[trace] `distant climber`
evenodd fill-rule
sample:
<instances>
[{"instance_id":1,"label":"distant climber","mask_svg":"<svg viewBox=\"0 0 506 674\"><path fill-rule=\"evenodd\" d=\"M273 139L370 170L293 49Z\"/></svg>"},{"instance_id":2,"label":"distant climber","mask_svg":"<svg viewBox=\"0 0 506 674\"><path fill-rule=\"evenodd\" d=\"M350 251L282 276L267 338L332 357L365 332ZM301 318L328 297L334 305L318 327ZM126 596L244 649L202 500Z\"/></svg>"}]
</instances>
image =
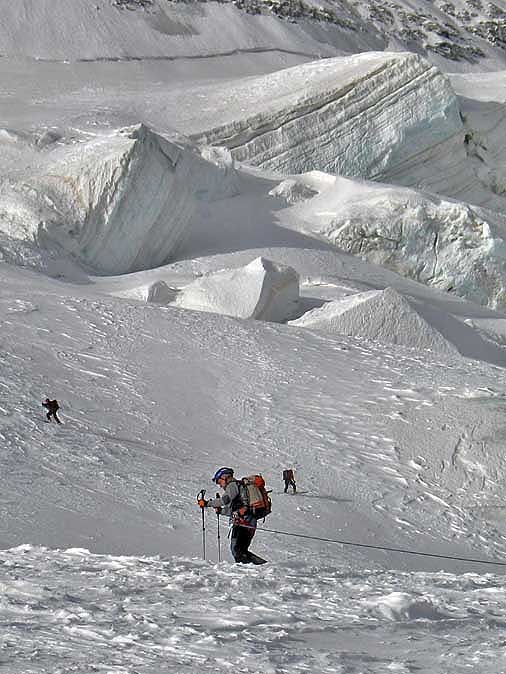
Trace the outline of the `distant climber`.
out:
<instances>
[{"instance_id":1,"label":"distant climber","mask_svg":"<svg viewBox=\"0 0 506 674\"><path fill-rule=\"evenodd\" d=\"M285 485L284 489L284 493L287 493L289 486L291 486L295 495L296 491L296 486L293 469L284 469L283 472L283 478Z\"/></svg>"},{"instance_id":2,"label":"distant climber","mask_svg":"<svg viewBox=\"0 0 506 674\"><path fill-rule=\"evenodd\" d=\"M222 513L230 517L231 530L230 535L230 546L235 562L247 564L247 563L260 564L265 563L265 560L250 552L249 548L256 531L257 519L246 501L247 497L244 490L243 482L235 479L233 469L224 467L217 470L212 480L225 492L216 498L208 500L201 499L197 502L201 508L212 507L220 514Z\"/></svg>"},{"instance_id":3,"label":"distant climber","mask_svg":"<svg viewBox=\"0 0 506 674\"><path fill-rule=\"evenodd\" d=\"M51 421L52 416L58 424L62 424L57 415L57 412L59 408L59 405L56 399L51 400L47 397L43 403L42 401L42 406L48 410L46 416L47 423Z\"/></svg>"}]
</instances>

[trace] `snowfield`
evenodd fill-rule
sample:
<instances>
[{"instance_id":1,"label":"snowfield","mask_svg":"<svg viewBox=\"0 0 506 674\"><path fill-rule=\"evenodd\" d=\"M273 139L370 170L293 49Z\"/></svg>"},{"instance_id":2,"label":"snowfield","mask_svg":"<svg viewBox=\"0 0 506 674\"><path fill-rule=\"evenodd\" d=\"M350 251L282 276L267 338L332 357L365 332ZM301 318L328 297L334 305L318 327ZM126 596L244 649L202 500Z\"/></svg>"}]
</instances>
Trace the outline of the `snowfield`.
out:
<instances>
[{"instance_id":1,"label":"snowfield","mask_svg":"<svg viewBox=\"0 0 506 674\"><path fill-rule=\"evenodd\" d=\"M420 657L431 663L431 671L451 671L453 658L458 664L458 671L476 667L477 660L486 671L502 671L504 657L495 655L502 648L505 601L502 576L476 574L363 572L341 567L303 562L256 570L212 565L185 558L99 556L82 549L59 551L23 546L1 553L0 562L5 572L2 584L4 620L8 621L2 642L3 658L15 663L10 672L106 671L115 674L136 671L171 672L215 672L217 667L248 672L320 672L324 674L361 671L390 672L430 671L418 665ZM60 666L49 671L56 651ZM407 633L411 648L406 649ZM469 639L461 639L464 630Z\"/></svg>"},{"instance_id":2,"label":"snowfield","mask_svg":"<svg viewBox=\"0 0 506 674\"><path fill-rule=\"evenodd\" d=\"M506 189L502 26L506 5L401 3L169 3L164 0L0 0L0 590L0 670L9 674L146 674L242 671L251 674L460 674L465 671L503 674L506 552L504 431L506 346ZM217 488L210 478L219 466L231 466L238 477L261 472L272 495L273 512L259 527L251 548L269 562L260 567L231 564L226 518L197 506L200 489L213 498ZM45 422L44 398L58 398L62 425ZM294 468L298 493L283 493L282 471Z\"/></svg>"}]
</instances>

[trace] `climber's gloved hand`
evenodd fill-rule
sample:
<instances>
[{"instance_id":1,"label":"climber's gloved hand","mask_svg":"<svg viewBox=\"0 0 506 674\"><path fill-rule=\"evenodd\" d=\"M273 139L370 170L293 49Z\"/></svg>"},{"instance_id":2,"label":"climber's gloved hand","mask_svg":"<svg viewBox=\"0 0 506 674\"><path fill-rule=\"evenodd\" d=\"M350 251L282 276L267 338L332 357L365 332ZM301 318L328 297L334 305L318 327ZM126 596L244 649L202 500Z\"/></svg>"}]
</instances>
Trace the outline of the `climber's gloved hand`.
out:
<instances>
[{"instance_id":1,"label":"climber's gloved hand","mask_svg":"<svg viewBox=\"0 0 506 674\"><path fill-rule=\"evenodd\" d=\"M198 503L199 507L203 508L207 507L208 503L208 501L203 498L199 498L198 501Z\"/></svg>"}]
</instances>

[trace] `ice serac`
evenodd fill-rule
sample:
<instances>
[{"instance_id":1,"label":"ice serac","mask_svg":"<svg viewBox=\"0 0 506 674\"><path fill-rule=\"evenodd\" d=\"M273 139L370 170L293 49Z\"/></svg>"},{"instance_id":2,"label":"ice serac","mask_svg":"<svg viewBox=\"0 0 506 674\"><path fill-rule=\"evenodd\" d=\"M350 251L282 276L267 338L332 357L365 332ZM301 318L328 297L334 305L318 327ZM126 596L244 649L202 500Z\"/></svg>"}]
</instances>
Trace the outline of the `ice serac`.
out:
<instances>
[{"instance_id":1,"label":"ice serac","mask_svg":"<svg viewBox=\"0 0 506 674\"><path fill-rule=\"evenodd\" d=\"M291 267L276 263L260 256L247 265L237 269L228 269L208 274L194 281L183 289L177 299L177 304L183 307L196 310L218 313L243 318L250 318L274 322L281 322L294 316L299 298L299 278L297 272Z\"/></svg>"},{"instance_id":2,"label":"ice serac","mask_svg":"<svg viewBox=\"0 0 506 674\"><path fill-rule=\"evenodd\" d=\"M235 193L234 169L231 163L227 165L222 154L214 161L205 160L189 143L159 135L142 125L97 135L80 143L60 145L36 158L38 163L31 173L9 183L0 196L0 229L12 238L34 240L42 247L51 248L56 246L71 254L82 263L103 274L119 274L154 267L166 261L178 246L200 201L210 200Z\"/></svg>"},{"instance_id":3,"label":"ice serac","mask_svg":"<svg viewBox=\"0 0 506 674\"><path fill-rule=\"evenodd\" d=\"M463 128L456 97L446 76L419 55L405 53L369 53L308 63L248 81L233 88L233 96L243 103L242 110L255 110L255 114L229 113L222 125L193 134L193 138L202 142L226 145L237 160L268 169L286 173L301 173L315 169L343 175L378 179L408 159L461 133Z\"/></svg>"},{"instance_id":4,"label":"ice serac","mask_svg":"<svg viewBox=\"0 0 506 674\"><path fill-rule=\"evenodd\" d=\"M455 293L459 296L494 309L504 309L506 305L506 217L497 212L412 189L333 176L331 183L320 180L319 193L308 202L300 202L280 212L279 219L284 226L295 228L331 243L340 249L430 286ZM283 182L277 191L283 193ZM310 185L316 185L313 175Z\"/></svg>"},{"instance_id":5,"label":"ice serac","mask_svg":"<svg viewBox=\"0 0 506 674\"><path fill-rule=\"evenodd\" d=\"M290 324L331 333L336 333L371 339L384 343L392 343L423 350L429 350L440 353L458 354L457 348L419 314L409 301L392 288L386 288L352 295L341 300L335 300L309 312Z\"/></svg>"}]
</instances>

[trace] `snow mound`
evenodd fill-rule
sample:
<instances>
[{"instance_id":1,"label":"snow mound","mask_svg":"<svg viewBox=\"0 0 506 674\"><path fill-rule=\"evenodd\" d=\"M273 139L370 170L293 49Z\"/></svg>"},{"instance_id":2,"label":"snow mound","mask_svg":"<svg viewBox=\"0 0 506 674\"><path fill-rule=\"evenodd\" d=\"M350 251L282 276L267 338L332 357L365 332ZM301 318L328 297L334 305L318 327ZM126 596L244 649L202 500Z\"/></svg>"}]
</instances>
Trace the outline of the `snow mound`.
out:
<instances>
[{"instance_id":1,"label":"snow mound","mask_svg":"<svg viewBox=\"0 0 506 674\"><path fill-rule=\"evenodd\" d=\"M425 151L455 136L463 136L463 128L456 96L447 78L426 60L416 54L368 52L363 54L308 63L235 84L204 92L215 101L216 118L224 120L220 126L206 116L194 117L178 128L196 141L227 146L237 160L269 170L292 174L297 174L316 169L331 173L368 178L380 178Z\"/></svg>"},{"instance_id":2,"label":"snow mound","mask_svg":"<svg viewBox=\"0 0 506 674\"><path fill-rule=\"evenodd\" d=\"M0 230L12 239L31 241L44 248L63 250L87 266L103 274L120 274L158 266L167 260L176 249L201 201L209 201L236 193L235 169L227 151L216 152L206 160L190 145L179 138L175 140L156 133L140 125L81 139L77 142L57 145L45 151L32 150L31 167L23 172L7 174L0 185Z\"/></svg>"},{"instance_id":3,"label":"snow mound","mask_svg":"<svg viewBox=\"0 0 506 674\"><path fill-rule=\"evenodd\" d=\"M170 286L163 280L160 279L150 283L149 282L131 287L124 288L119 290L115 290L112 294L116 296L148 303L166 305L175 300L178 291Z\"/></svg>"},{"instance_id":4,"label":"snow mound","mask_svg":"<svg viewBox=\"0 0 506 674\"><path fill-rule=\"evenodd\" d=\"M274 262L259 256L246 266L236 269L227 269L205 275L186 286L177 297L176 304L185 308L228 315L241 318L250 318L274 322L282 322L293 316L297 307L299 298L299 278L297 272L291 267Z\"/></svg>"},{"instance_id":5,"label":"snow mound","mask_svg":"<svg viewBox=\"0 0 506 674\"><path fill-rule=\"evenodd\" d=\"M429 598L419 597L403 592L393 592L373 602L368 602L371 607L375 608L377 613L391 621L418 620L442 620L450 618L450 614L442 612L437 608Z\"/></svg>"},{"instance_id":6,"label":"snow mound","mask_svg":"<svg viewBox=\"0 0 506 674\"><path fill-rule=\"evenodd\" d=\"M342 299L329 302L320 308L314 309L289 324L323 331L351 335L357 337L363 337L385 343L399 344L417 349L456 354L458 350L440 332L426 321L407 300L391 287L383 290L360 293Z\"/></svg>"},{"instance_id":7,"label":"snow mound","mask_svg":"<svg viewBox=\"0 0 506 674\"><path fill-rule=\"evenodd\" d=\"M307 201L314 197L319 192L311 187L303 178L303 176L298 176L293 178L289 178L283 181L269 192L269 195L272 196L284 199L286 203L290 205L302 201Z\"/></svg>"}]
</instances>

